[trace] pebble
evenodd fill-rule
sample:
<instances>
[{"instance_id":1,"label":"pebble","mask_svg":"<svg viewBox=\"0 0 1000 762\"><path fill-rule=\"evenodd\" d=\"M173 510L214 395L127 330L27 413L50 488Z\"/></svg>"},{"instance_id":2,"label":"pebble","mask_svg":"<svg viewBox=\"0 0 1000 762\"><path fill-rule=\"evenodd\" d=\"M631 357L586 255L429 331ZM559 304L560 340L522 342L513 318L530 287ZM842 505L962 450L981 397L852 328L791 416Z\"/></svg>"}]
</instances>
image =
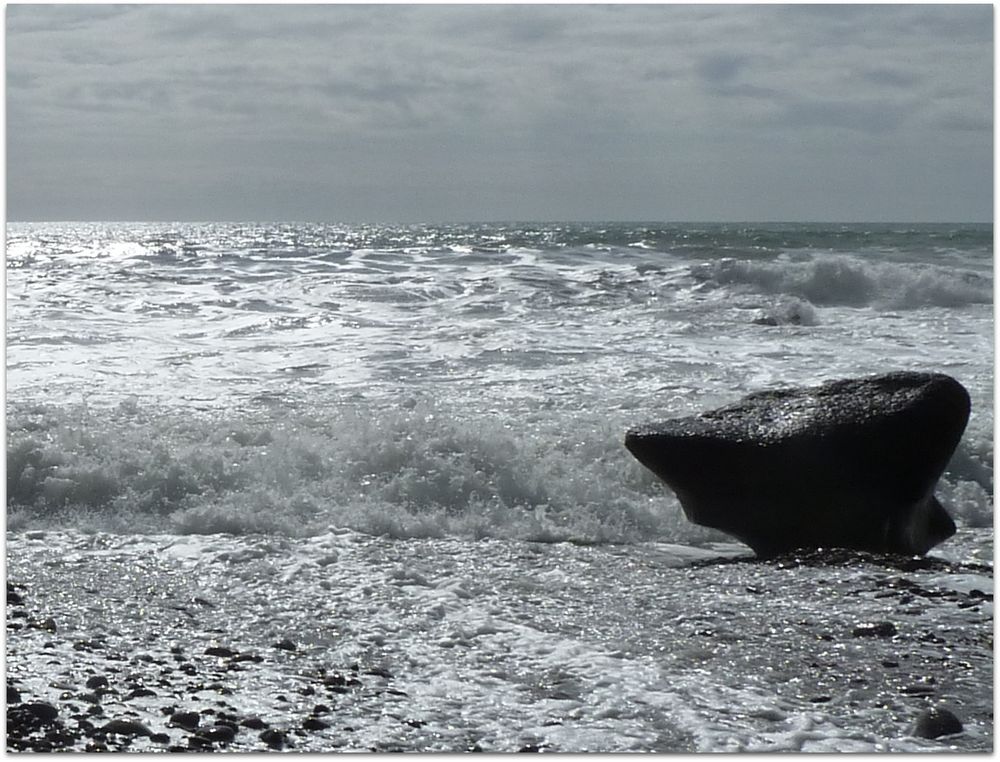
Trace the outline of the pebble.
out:
<instances>
[{"instance_id":1,"label":"pebble","mask_svg":"<svg viewBox=\"0 0 1000 762\"><path fill-rule=\"evenodd\" d=\"M52 705L44 702L30 702L19 705L18 709L29 714L42 724L49 724L54 722L58 717L58 709Z\"/></svg>"},{"instance_id":2,"label":"pebble","mask_svg":"<svg viewBox=\"0 0 1000 762\"><path fill-rule=\"evenodd\" d=\"M288 638L285 638L280 641L272 645L274 646L272 647L283 650L293 651L297 650L297 645L293 641Z\"/></svg>"},{"instance_id":3,"label":"pebble","mask_svg":"<svg viewBox=\"0 0 1000 762\"><path fill-rule=\"evenodd\" d=\"M107 677L100 675L95 675L89 678L88 678L85 684L86 688L93 690L94 689L102 687L107 687L109 684Z\"/></svg>"},{"instance_id":4,"label":"pebble","mask_svg":"<svg viewBox=\"0 0 1000 762\"><path fill-rule=\"evenodd\" d=\"M169 720L170 724L189 730L194 730L199 726L200 718L200 714L195 710L190 712L179 712L172 714Z\"/></svg>"},{"instance_id":5,"label":"pebble","mask_svg":"<svg viewBox=\"0 0 1000 762\"><path fill-rule=\"evenodd\" d=\"M877 623L866 623L856 626L852 631L853 637L891 637L897 634L897 628L890 622L879 622Z\"/></svg>"},{"instance_id":6,"label":"pebble","mask_svg":"<svg viewBox=\"0 0 1000 762\"><path fill-rule=\"evenodd\" d=\"M198 735L206 740L217 743L231 743L234 739L236 735L236 729L229 725L223 724L216 724L208 728L199 731Z\"/></svg>"},{"instance_id":7,"label":"pebble","mask_svg":"<svg viewBox=\"0 0 1000 762\"><path fill-rule=\"evenodd\" d=\"M304 729L313 731L322 730L330 727L330 725L322 720L314 716L309 716L303 723L303 727Z\"/></svg>"},{"instance_id":8,"label":"pebble","mask_svg":"<svg viewBox=\"0 0 1000 762\"><path fill-rule=\"evenodd\" d=\"M109 722L101 728L101 732L105 734L132 735L132 736L139 735L148 737L153 734L148 727L142 723L134 720L114 719Z\"/></svg>"},{"instance_id":9,"label":"pebble","mask_svg":"<svg viewBox=\"0 0 1000 762\"><path fill-rule=\"evenodd\" d=\"M268 728L269 724L260 718L255 716L253 717L249 717L242 720L240 724L252 730L263 730Z\"/></svg>"},{"instance_id":10,"label":"pebble","mask_svg":"<svg viewBox=\"0 0 1000 762\"><path fill-rule=\"evenodd\" d=\"M20 703L21 701L21 696L19 690L15 687L8 684L7 687L7 698L6 700L8 705Z\"/></svg>"},{"instance_id":11,"label":"pebble","mask_svg":"<svg viewBox=\"0 0 1000 762\"><path fill-rule=\"evenodd\" d=\"M233 657L238 655L238 652L225 647L219 647L210 647L205 650L205 655L227 658Z\"/></svg>"},{"instance_id":12,"label":"pebble","mask_svg":"<svg viewBox=\"0 0 1000 762\"><path fill-rule=\"evenodd\" d=\"M137 698L152 697L158 696L156 692L147 688L138 688L133 690L124 696L124 700L129 700Z\"/></svg>"},{"instance_id":13,"label":"pebble","mask_svg":"<svg viewBox=\"0 0 1000 762\"><path fill-rule=\"evenodd\" d=\"M934 739L942 736L955 734L963 731L963 725L956 715L949 710L939 707L934 707L923 711L917 716L912 735L929 739Z\"/></svg>"},{"instance_id":14,"label":"pebble","mask_svg":"<svg viewBox=\"0 0 1000 762\"><path fill-rule=\"evenodd\" d=\"M286 740L286 736L285 732L275 729L266 729L257 737L271 748L276 749L282 748L285 744Z\"/></svg>"}]
</instances>

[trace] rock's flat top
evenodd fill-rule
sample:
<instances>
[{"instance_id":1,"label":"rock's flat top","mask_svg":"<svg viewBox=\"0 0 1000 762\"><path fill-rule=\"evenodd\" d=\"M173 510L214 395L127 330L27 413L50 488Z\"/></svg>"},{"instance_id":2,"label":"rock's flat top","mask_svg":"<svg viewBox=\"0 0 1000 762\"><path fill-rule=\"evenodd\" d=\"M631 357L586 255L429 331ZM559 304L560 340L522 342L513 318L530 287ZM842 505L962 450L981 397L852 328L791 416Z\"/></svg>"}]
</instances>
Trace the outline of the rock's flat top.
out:
<instances>
[{"instance_id":1,"label":"rock's flat top","mask_svg":"<svg viewBox=\"0 0 1000 762\"><path fill-rule=\"evenodd\" d=\"M958 382L946 375L908 372L898 372L867 378L836 380L814 387L773 390L754 393L732 404L694 416L637 426L628 433L633 436L707 437L767 445L800 435L809 435L838 428L858 427L921 407L939 400L957 408L968 407L968 394Z\"/></svg>"}]
</instances>

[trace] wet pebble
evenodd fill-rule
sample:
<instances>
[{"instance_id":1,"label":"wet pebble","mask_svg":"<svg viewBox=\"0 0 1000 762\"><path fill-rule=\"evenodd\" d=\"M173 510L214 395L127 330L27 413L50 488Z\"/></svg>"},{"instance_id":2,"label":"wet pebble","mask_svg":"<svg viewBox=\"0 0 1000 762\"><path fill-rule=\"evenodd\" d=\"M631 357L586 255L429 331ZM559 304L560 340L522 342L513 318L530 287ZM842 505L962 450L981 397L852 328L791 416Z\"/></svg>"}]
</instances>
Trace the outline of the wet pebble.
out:
<instances>
[{"instance_id":1,"label":"wet pebble","mask_svg":"<svg viewBox=\"0 0 1000 762\"><path fill-rule=\"evenodd\" d=\"M199 726L200 720L200 714L196 711L188 712L176 712L170 716L169 723L187 730L193 731Z\"/></svg>"},{"instance_id":2,"label":"wet pebble","mask_svg":"<svg viewBox=\"0 0 1000 762\"><path fill-rule=\"evenodd\" d=\"M132 736L150 736L153 734L148 727L142 723L134 720L122 719L115 719L110 721L100 729L106 735L112 734Z\"/></svg>"},{"instance_id":3,"label":"wet pebble","mask_svg":"<svg viewBox=\"0 0 1000 762\"><path fill-rule=\"evenodd\" d=\"M44 724L49 724L55 722L58 717L58 709L54 706L45 702L30 702L28 703L20 704L16 709L24 713L32 718L39 723Z\"/></svg>"},{"instance_id":4,"label":"wet pebble","mask_svg":"<svg viewBox=\"0 0 1000 762\"><path fill-rule=\"evenodd\" d=\"M237 651L225 647L217 646L206 648L205 653L206 655L227 658L233 657L238 655Z\"/></svg>"},{"instance_id":5,"label":"wet pebble","mask_svg":"<svg viewBox=\"0 0 1000 762\"><path fill-rule=\"evenodd\" d=\"M255 716L253 717L249 717L242 720L240 724L243 726L253 730L263 730L268 728L269 724L260 718Z\"/></svg>"},{"instance_id":6,"label":"wet pebble","mask_svg":"<svg viewBox=\"0 0 1000 762\"><path fill-rule=\"evenodd\" d=\"M934 707L923 711L919 714L915 723L912 734L915 736L930 739L934 739L942 736L955 734L963 732L963 725L956 715L946 708Z\"/></svg>"},{"instance_id":7,"label":"wet pebble","mask_svg":"<svg viewBox=\"0 0 1000 762\"><path fill-rule=\"evenodd\" d=\"M297 646L290 638L285 638L280 641L272 645L274 646L272 647L283 650L293 651L297 650Z\"/></svg>"},{"instance_id":8,"label":"wet pebble","mask_svg":"<svg viewBox=\"0 0 1000 762\"><path fill-rule=\"evenodd\" d=\"M317 717L313 716L309 716L303 723L303 728L307 730L314 731L322 730L330 727L330 725Z\"/></svg>"},{"instance_id":9,"label":"wet pebble","mask_svg":"<svg viewBox=\"0 0 1000 762\"><path fill-rule=\"evenodd\" d=\"M853 637L891 637L897 634L897 628L890 622L879 622L877 623L866 623L856 626L852 631Z\"/></svg>"},{"instance_id":10,"label":"wet pebble","mask_svg":"<svg viewBox=\"0 0 1000 762\"><path fill-rule=\"evenodd\" d=\"M102 687L106 687L110 684L106 676L100 675L94 675L87 679L85 686L91 690Z\"/></svg>"},{"instance_id":11,"label":"wet pebble","mask_svg":"<svg viewBox=\"0 0 1000 762\"><path fill-rule=\"evenodd\" d=\"M157 696L157 693L151 689L145 688L138 688L131 691L124 696L124 700L131 700L136 698L153 697Z\"/></svg>"},{"instance_id":12,"label":"wet pebble","mask_svg":"<svg viewBox=\"0 0 1000 762\"><path fill-rule=\"evenodd\" d=\"M257 737L272 749L280 749L285 745L287 736L285 732L275 729L266 729Z\"/></svg>"},{"instance_id":13,"label":"wet pebble","mask_svg":"<svg viewBox=\"0 0 1000 762\"><path fill-rule=\"evenodd\" d=\"M215 743L231 743L234 739L236 735L236 729L230 725L224 724L216 724L212 726L199 731L198 735L203 738Z\"/></svg>"}]
</instances>

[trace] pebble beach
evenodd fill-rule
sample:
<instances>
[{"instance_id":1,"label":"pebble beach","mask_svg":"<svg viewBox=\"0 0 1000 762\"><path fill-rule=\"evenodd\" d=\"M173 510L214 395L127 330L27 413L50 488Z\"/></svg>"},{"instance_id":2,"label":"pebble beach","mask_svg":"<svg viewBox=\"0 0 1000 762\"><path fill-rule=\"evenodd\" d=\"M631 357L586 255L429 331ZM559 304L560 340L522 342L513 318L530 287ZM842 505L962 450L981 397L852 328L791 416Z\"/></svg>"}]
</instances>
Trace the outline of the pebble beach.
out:
<instances>
[{"instance_id":1,"label":"pebble beach","mask_svg":"<svg viewBox=\"0 0 1000 762\"><path fill-rule=\"evenodd\" d=\"M168 751L868 751L989 751L992 747L992 559L967 529L923 560L823 550L758 562L740 544L708 543L701 547L651 543L642 548L500 541L396 540L335 529L300 540L260 536L130 536L51 531L8 536L7 677L7 750Z\"/></svg>"}]
</instances>

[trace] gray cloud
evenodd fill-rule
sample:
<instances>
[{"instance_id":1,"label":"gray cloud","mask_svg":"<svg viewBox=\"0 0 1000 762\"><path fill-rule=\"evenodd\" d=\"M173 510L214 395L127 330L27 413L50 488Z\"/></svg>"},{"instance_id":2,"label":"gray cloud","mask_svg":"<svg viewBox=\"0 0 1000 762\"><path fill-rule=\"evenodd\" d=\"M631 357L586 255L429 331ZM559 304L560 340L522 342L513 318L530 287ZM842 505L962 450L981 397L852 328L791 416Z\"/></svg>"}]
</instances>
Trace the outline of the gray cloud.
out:
<instances>
[{"instance_id":1,"label":"gray cloud","mask_svg":"<svg viewBox=\"0 0 1000 762\"><path fill-rule=\"evenodd\" d=\"M788 217L834 219L855 213L854 198L873 194L864 208L877 218L909 218L928 209L927 192L876 197L857 173L872 171L913 181L914 169L931 158L942 171L939 218L987 218L991 213L992 83L992 11L988 6L166 6L9 6L7 16L8 214L15 217L129 216L139 211L155 216L412 219L597 217L644 218ZM802 210L803 196L788 179L795 173L823 173L833 186L855 188ZM856 167L845 156L865 157Z\"/></svg>"}]
</instances>

